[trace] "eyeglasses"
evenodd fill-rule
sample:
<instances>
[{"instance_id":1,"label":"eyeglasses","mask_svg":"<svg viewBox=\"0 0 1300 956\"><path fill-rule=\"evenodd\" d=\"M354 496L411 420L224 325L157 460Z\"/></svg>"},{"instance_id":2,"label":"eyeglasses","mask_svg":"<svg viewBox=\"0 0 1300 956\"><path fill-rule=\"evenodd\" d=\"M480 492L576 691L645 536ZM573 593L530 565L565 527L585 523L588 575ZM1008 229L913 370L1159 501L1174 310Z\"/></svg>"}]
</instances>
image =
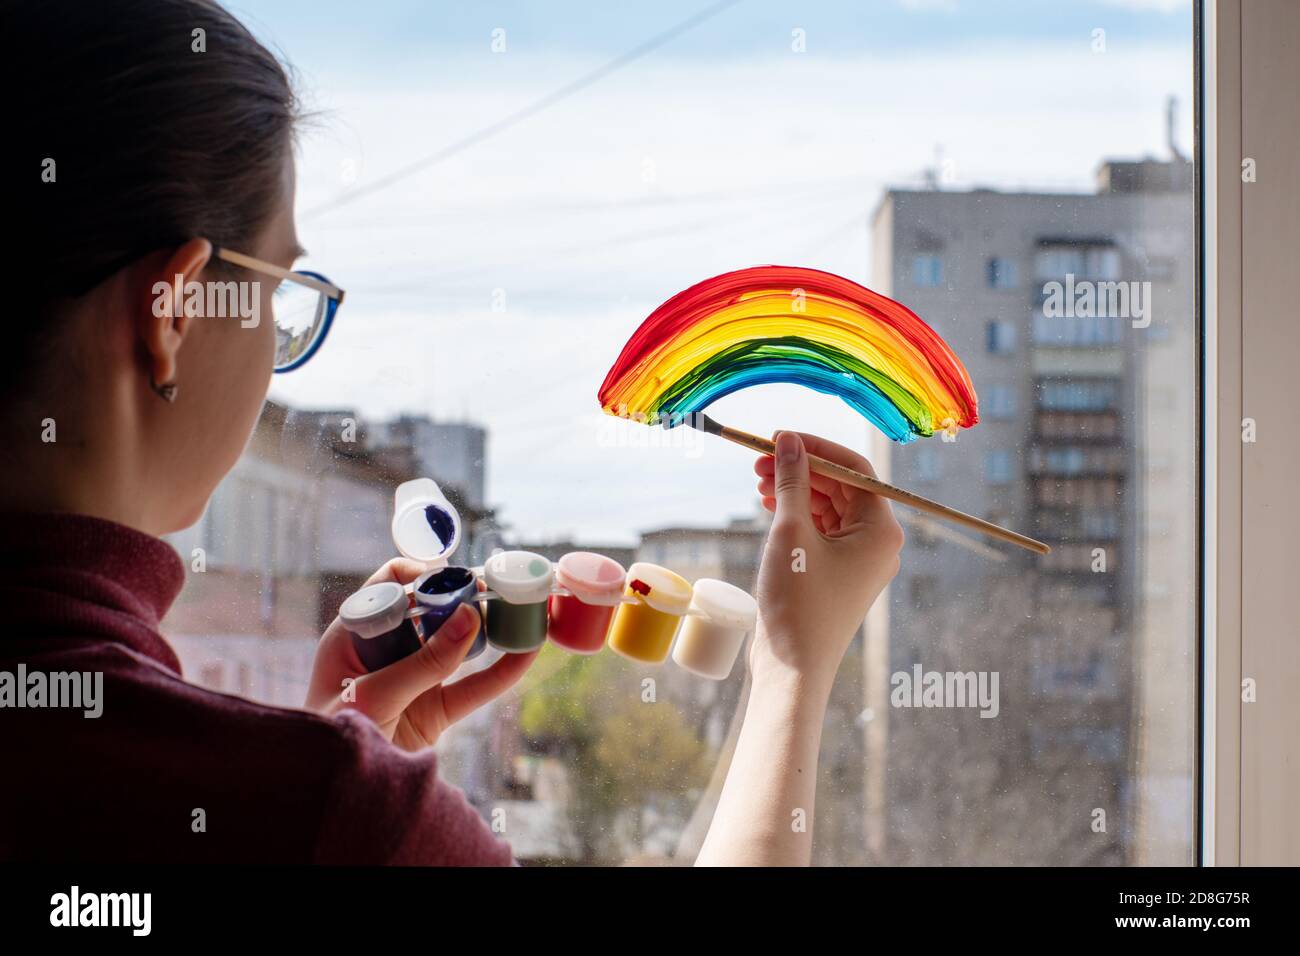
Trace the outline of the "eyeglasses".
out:
<instances>
[{"instance_id":1,"label":"eyeglasses","mask_svg":"<svg viewBox=\"0 0 1300 956\"><path fill-rule=\"evenodd\" d=\"M289 372L304 365L318 350L326 337L345 292L319 273L304 270L291 271L271 263L224 248L215 248L214 253L217 258L241 267L279 278L281 282L277 288L274 315L276 334L276 349L273 369L275 373Z\"/></svg>"}]
</instances>

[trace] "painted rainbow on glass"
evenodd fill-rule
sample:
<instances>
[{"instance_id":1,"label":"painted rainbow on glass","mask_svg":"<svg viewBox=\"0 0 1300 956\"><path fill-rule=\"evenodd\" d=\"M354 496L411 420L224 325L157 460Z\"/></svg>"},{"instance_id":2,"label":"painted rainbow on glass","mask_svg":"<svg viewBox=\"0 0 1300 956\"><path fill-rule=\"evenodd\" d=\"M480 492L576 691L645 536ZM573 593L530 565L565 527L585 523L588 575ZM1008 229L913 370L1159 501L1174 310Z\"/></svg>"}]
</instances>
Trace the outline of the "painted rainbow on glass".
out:
<instances>
[{"instance_id":1,"label":"painted rainbow on glass","mask_svg":"<svg viewBox=\"0 0 1300 956\"><path fill-rule=\"evenodd\" d=\"M791 383L838 396L898 443L943 430L951 434L978 423L977 396L964 366L942 338L907 307L845 278L814 269L784 266L758 266L730 272L701 282L672 297L653 312L629 339L597 394L604 412L653 424L676 424L681 417L702 411L719 398L756 384Z\"/></svg>"}]
</instances>

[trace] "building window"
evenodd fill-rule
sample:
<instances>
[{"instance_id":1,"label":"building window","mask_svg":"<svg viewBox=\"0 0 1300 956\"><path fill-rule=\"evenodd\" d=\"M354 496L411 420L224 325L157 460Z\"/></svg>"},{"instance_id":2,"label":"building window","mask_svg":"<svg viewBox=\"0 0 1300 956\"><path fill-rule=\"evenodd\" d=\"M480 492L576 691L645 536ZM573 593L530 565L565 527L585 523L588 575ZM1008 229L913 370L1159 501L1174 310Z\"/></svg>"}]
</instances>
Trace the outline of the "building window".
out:
<instances>
[{"instance_id":1,"label":"building window","mask_svg":"<svg viewBox=\"0 0 1300 956\"><path fill-rule=\"evenodd\" d=\"M939 586L938 578L931 575L917 575L910 581L909 586L911 603L914 608L921 610L934 608L938 604Z\"/></svg>"},{"instance_id":2,"label":"building window","mask_svg":"<svg viewBox=\"0 0 1300 956\"><path fill-rule=\"evenodd\" d=\"M1099 247L1089 251L1087 258L1087 271L1090 277L1099 280L1119 280L1121 271L1121 260L1117 250L1109 247Z\"/></svg>"},{"instance_id":3,"label":"building window","mask_svg":"<svg viewBox=\"0 0 1300 956\"><path fill-rule=\"evenodd\" d=\"M1060 475L1073 475L1081 473L1086 469L1088 462L1087 456L1083 448L1067 446L1059 448L1049 448L1044 451L1043 460L1044 468L1048 473Z\"/></svg>"},{"instance_id":4,"label":"building window","mask_svg":"<svg viewBox=\"0 0 1300 956\"><path fill-rule=\"evenodd\" d=\"M1013 458L1011 452L1005 449L997 449L986 452L985 461L985 468L986 480L991 484L1005 484L1011 482L1013 478Z\"/></svg>"},{"instance_id":5,"label":"building window","mask_svg":"<svg viewBox=\"0 0 1300 956\"><path fill-rule=\"evenodd\" d=\"M1118 383L1112 380L1085 380L1071 381L1047 381L1040 384L1039 406L1045 410L1093 412L1106 411L1116 407L1119 395Z\"/></svg>"},{"instance_id":6,"label":"building window","mask_svg":"<svg viewBox=\"0 0 1300 956\"><path fill-rule=\"evenodd\" d=\"M1016 411L1016 395L1015 390L1012 386L1005 384L996 384L988 387L981 396L980 410L991 420L1004 420L1013 418Z\"/></svg>"},{"instance_id":7,"label":"building window","mask_svg":"<svg viewBox=\"0 0 1300 956\"><path fill-rule=\"evenodd\" d=\"M926 445L917 449L915 463L917 481L930 482L939 480L941 476L941 461L938 449L931 445Z\"/></svg>"},{"instance_id":8,"label":"building window","mask_svg":"<svg viewBox=\"0 0 1300 956\"><path fill-rule=\"evenodd\" d=\"M987 349L990 354L1004 355L1014 353L1016 342L1016 328L1014 323L1009 320L994 320L987 323Z\"/></svg>"},{"instance_id":9,"label":"building window","mask_svg":"<svg viewBox=\"0 0 1300 956\"><path fill-rule=\"evenodd\" d=\"M1078 279L1101 280L1114 280L1119 278L1121 263L1118 251L1112 247L1102 246L1087 248L1080 246L1048 246L1038 252L1035 262L1037 277L1045 281L1061 281L1069 274Z\"/></svg>"},{"instance_id":10,"label":"building window","mask_svg":"<svg viewBox=\"0 0 1300 956\"><path fill-rule=\"evenodd\" d=\"M995 257L988 260L987 267L987 282L990 289L1014 289L1017 285L1017 273L1016 264L1011 260L1005 258Z\"/></svg>"},{"instance_id":11,"label":"building window","mask_svg":"<svg viewBox=\"0 0 1300 956\"><path fill-rule=\"evenodd\" d=\"M1122 341L1124 320L1113 316L1066 316L1035 313L1033 317L1031 336L1035 345L1070 347L1090 347L1116 345Z\"/></svg>"},{"instance_id":12,"label":"building window","mask_svg":"<svg viewBox=\"0 0 1300 956\"><path fill-rule=\"evenodd\" d=\"M1040 251L1036 258L1037 278L1044 280L1062 280L1068 275L1083 276L1086 269L1086 261L1082 250L1074 247L1049 247Z\"/></svg>"},{"instance_id":13,"label":"building window","mask_svg":"<svg viewBox=\"0 0 1300 956\"><path fill-rule=\"evenodd\" d=\"M943 282L943 267L942 260L939 256L930 254L914 255L912 262L912 285L919 288L931 288L941 286Z\"/></svg>"}]
</instances>

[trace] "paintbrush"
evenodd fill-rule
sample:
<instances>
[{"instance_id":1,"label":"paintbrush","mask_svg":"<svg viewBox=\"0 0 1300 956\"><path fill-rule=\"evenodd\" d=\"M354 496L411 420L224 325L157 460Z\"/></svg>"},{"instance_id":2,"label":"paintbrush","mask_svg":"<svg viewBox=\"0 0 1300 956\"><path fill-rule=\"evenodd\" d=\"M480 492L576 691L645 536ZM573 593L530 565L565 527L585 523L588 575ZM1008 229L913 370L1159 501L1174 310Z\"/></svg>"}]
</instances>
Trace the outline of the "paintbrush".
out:
<instances>
[{"instance_id":1,"label":"paintbrush","mask_svg":"<svg viewBox=\"0 0 1300 956\"><path fill-rule=\"evenodd\" d=\"M1048 554L1052 550L1047 544L918 495L815 455L808 454L810 471L845 484L871 492L921 511L1039 554ZM768 456L775 457L775 445L773 441L722 424L702 413L691 413L663 421L666 425L682 423Z\"/></svg>"}]
</instances>

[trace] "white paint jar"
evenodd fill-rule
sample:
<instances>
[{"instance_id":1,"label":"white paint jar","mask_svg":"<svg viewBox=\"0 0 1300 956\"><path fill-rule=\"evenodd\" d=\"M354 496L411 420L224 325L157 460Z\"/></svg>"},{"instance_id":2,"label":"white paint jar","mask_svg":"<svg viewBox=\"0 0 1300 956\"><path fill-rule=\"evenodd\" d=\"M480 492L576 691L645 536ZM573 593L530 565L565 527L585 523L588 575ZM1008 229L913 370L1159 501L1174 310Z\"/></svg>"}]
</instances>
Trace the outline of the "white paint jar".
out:
<instances>
[{"instance_id":1,"label":"white paint jar","mask_svg":"<svg viewBox=\"0 0 1300 956\"><path fill-rule=\"evenodd\" d=\"M745 638L756 627L757 603L753 597L738 587L719 580L704 578L695 582L689 612L685 617L672 653L673 660L684 669L699 676L715 680L723 680L730 674Z\"/></svg>"}]
</instances>

